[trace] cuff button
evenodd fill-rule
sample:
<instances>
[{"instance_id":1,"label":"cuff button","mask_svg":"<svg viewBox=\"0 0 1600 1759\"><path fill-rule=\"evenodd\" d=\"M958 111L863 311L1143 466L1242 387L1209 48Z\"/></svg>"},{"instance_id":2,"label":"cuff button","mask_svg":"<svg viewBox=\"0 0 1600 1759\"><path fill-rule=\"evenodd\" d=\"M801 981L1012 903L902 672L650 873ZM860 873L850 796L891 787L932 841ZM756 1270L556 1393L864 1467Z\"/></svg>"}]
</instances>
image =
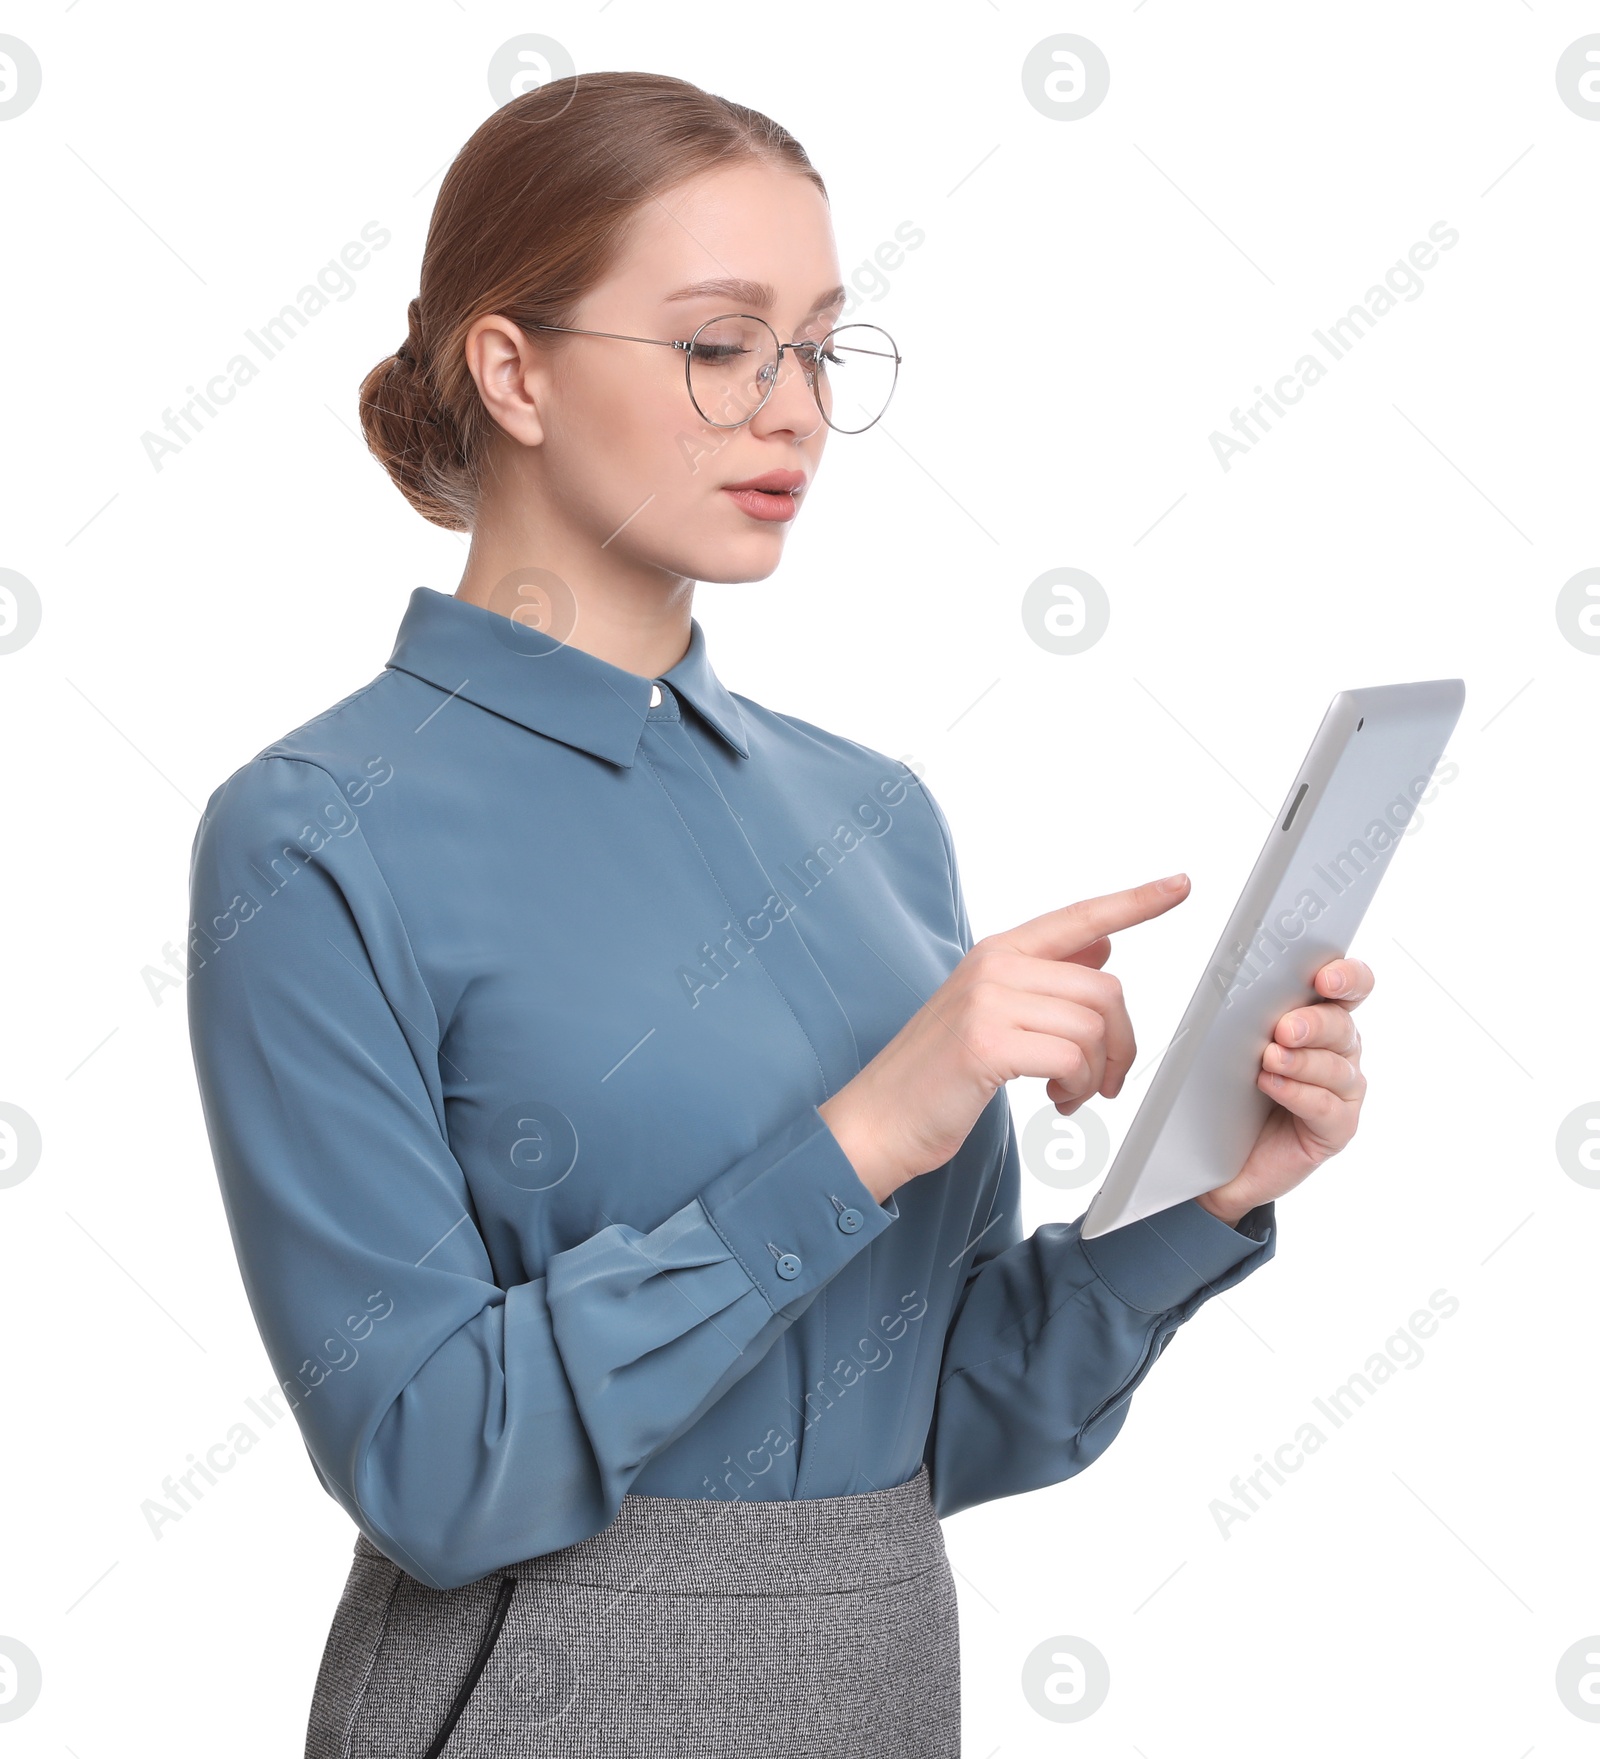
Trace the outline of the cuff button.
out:
<instances>
[{"instance_id":1,"label":"cuff button","mask_svg":"<svg viewBox=\"0 0 1600 1759\"><path fill-rule=\"evenodd\" d=\"M858 1231L863 1224L863 1217L857 1209L850 1207L839 1212L837 1218L837 1224L840 1230L848 1234Z\"/></svg>"},{"instance_id":2,"label":"cuff button","mask_svg":"<svg viewBox=\"0 0 1600 1759\"><path fill-rule=\"evenodd\" d=\"M792 1253L785 1253L776 1259L776 1270L778 1275L785 1280L791 1280L799 1275L802 1267L800 1258Z\"/></svg>"}]
</instances>

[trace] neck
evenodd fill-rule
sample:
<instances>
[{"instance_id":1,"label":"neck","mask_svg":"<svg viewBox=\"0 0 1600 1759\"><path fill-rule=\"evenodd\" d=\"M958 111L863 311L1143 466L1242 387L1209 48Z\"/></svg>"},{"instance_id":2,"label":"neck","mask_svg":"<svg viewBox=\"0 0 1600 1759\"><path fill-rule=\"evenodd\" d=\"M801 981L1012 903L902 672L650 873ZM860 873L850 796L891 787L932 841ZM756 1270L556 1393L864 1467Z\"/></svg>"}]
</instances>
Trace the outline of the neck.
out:
<instances>
[{"instance_id":1,"label":"neck","mask_svg":"<svg viewBox=\"0 0 1600 1759\"><path fill-rule=\"evenodd\" d=\"M694 581L621 553L598 550L586 535L566 528L557 520L482 518L473 534L467 562L455 596L530 625L622 669L647 677L658 677L684 656L690 641Z\"/></svg>"}]
</instances>

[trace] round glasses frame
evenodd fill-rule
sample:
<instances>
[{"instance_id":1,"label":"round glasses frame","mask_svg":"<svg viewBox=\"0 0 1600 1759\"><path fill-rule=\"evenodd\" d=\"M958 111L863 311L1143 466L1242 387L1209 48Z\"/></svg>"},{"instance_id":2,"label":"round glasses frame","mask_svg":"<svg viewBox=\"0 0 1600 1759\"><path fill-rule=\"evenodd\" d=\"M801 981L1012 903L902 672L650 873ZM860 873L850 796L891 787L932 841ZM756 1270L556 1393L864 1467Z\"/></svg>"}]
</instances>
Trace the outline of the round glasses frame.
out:
<instances>
[{"instance_id":1,"label":"round glasses frame","mask_svg":"<svg viewBox=\"0 0 1600 1759\"><path fill-rule=\"evenodd\" d=\"M781 373L784 352L795 352L824 422L836 431L851 433L866 432L886 411L893 394L902 357L887 332L872 324L854 324L834 327L819 341L781 343L770 323L753 313L725 313L703 322L688 340L656 339L553 324L526 324L519 327L628 340L676 349L684 353L685 383L692 405L703 420L714 427L730 429L747 424L770 398ZM771 334L775 357L761 401L737 422L718 422L706 414L694 396L691 372L695 346L702 330L736 317L758 323ZM889 392L882 410L861 428L842 428L833 422L822 405L818 382L823 356L834 337L848 330L871 330L884 340L885 348L864 350L894 362Z\"/></svg>"}]
</instances>

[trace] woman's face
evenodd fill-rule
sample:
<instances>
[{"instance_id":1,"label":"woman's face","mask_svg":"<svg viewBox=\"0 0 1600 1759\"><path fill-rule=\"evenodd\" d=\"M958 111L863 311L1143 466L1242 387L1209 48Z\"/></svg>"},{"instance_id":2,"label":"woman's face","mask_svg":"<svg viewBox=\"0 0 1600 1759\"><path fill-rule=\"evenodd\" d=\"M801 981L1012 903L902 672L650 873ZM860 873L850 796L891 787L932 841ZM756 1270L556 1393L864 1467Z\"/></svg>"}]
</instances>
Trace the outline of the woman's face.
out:
<instances>
[{"instance_id":1,"label":"woman's face","mask_svg":"<svg viewBox=\"0 0 1600 1759\"><path fill-rule=\"evenodd\" d=\"M536 332L505 338L507 371L521 380L507 403L493 367L478 377L495 418L517 444L502 448L499 490L534 495L540 517L533 523L553 567L603 550L613 565L630 563L695 581L761 580L776 568L790 523L801 516L828 432L798 357L785 351L774 390L755 415L739 427L716 427L697 412L686 387L684 351L617 339ZM751 162L699 176L637 211L614 269L570 318L574 326L638 337L687 340L707 319L743 311L766 319L781 342L823 338L845 301L827 202L807 177ZM793 494L731 493L733 486L775 471L790 474ZM741 372L733 407L705 406L718 420L733 421L752 401Z\"/></svg>"}]
</instances>

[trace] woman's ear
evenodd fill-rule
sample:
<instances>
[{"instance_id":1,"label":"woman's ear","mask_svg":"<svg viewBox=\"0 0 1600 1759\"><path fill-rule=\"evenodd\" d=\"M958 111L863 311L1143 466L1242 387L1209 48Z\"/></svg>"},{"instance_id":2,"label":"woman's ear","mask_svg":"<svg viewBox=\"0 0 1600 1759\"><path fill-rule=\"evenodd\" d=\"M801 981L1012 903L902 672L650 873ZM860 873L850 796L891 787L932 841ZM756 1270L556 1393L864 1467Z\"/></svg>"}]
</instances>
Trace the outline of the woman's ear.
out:
<instances>
[{"instance_id":1,"label":"woman's ear","mask_svg":"<svg viewBox=\"0 0 1600 1759\"><path fill-rule=\"evenodd\" d=\"M549 388L544 357L519 326L503 316L492 314L478 319L470 328L465 343L465 358L483 403L500 428L515 441L529 446L541 443L544 431L539 407Z\"/></svg>"}]
</instances>

